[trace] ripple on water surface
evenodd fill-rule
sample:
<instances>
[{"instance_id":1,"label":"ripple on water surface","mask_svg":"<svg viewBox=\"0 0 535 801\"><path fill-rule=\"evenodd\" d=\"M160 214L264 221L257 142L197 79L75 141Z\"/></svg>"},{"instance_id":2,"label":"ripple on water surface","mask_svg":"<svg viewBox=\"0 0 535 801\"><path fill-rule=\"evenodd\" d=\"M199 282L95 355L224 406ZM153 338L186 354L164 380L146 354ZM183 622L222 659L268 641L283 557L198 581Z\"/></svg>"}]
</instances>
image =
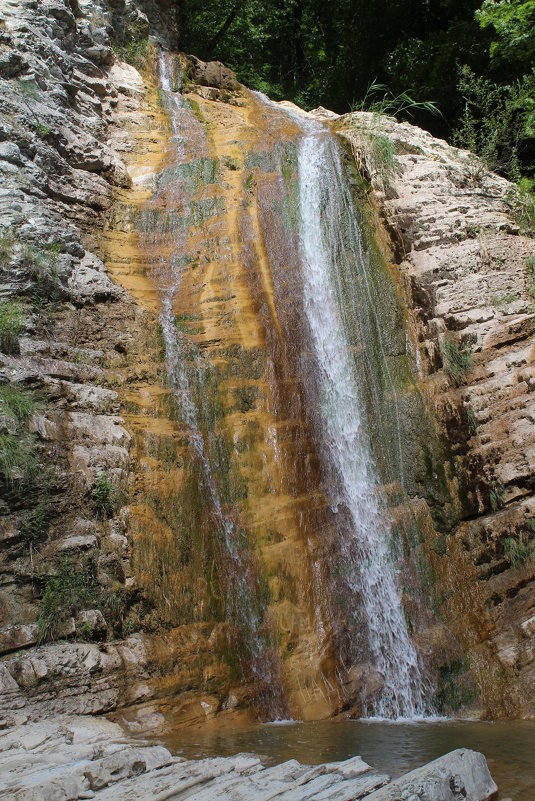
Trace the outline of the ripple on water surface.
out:
<instances>
[{"instance_id":1,"label":"ripple on water surface","mask_svg":"<svg viewBox=\"0 0 535 801\"><path fill-rule=\"evenodd\" d=\"M191 758L233 754L245 751L265 755L277 761L294 758L304 763L314 764L327 761L342 760L358 754L374 767L396 777L456 748L465 747L485 753L492 775L499 787L499 799L511 798L515 801L535 801L535 722L516 721L495 723L450 721L410 723L393 723L377 721L345 721L341 722L296 723L285 725L264 725L215 731L204 729L183 729L166 738L166 745L175 753Z\"/></svg>"}]
</instances>

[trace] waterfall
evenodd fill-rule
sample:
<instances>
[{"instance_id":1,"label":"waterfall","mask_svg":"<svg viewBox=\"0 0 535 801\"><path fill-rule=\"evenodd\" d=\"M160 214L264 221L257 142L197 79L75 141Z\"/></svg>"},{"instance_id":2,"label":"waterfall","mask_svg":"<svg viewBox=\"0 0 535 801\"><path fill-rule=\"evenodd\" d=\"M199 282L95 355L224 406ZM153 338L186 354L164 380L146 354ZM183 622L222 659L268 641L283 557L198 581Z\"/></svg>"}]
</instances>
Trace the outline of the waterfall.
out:
<instances>
[{"instance_id":1,"label":"waterfall","mask_svg":"<svg viewBox=\"0 0 535 801\"><path fill-rule=\"evenodd\" d=\"M344 305L351 301L344 297L341 279L345 260L356 258L366 297L367 268L358 225L352 206L352 199L341 167L339 151L332 135L321 125L306 122L298 153L300 215L299 234L302 263L304 307L310 331L321 399L322 438L333 467L338 475L341 500L349 512L351 526L341 539L340 547L349 567L344 573L347 586L356 603L359 597L364 608L369 654L384 683L379 697L366 714L387 718L413 718L424 714L425 708L418 657L409 635L391 553L392 523L382 492L377 467L369 439L367 417L355 361L344 324ZM371 335L361 328L360 337Z\"/></svg>"},{"instance_id":2,"label":"waterfall","mask_svg":"<svg viewBox=\"0 0 535 801\"><path fill-rule=\"evenodd\" d=\"M209 127L175 88L180 83L175 55L160 54L161 98L173 127L164 166L154 178L155 190L142 215L143 243L151 258L153 279L160 293L160 318L171 413L185 441L186 460L201 504L195 507L196 547L204 552L193 578L208 585L212 617L202 618L228 627L228 667L237 662L260 714L271 719L289 718L287 700L298 709L309 704L314 716L320 694L322 715L339 705L352 667L361 674L363 714L391 719L420 717L428 711L419 660L403 610L399 571L402 559L384 483L402 504L404 476L397 398L389 366L388 349L374 301L376 289L338 144L327 127L270 103L266 98L250 96L252 118L259 124L244 127L246 141L235 140L230 125L223 137ZM219 115L243 114L219 106Z\"/></svg>"},{"instance_id":3,"label":"waterfall","mask_svg":"<svg viewBox=\"0 0 535 801\"><path fill-rule=\"evenodd\" d=\"M210 449L210 435L205 422L213 416L205 390L207 383L215 380L209 364L187 336L178 329L175 323L174 302L180 292L181 280L180 255L187 250L187 229L181 224L174 226L170 222L171 249L158 268L161 297L160 323L164 342L167 383L173 394L177 418L187 427L190 449L198 469L199 481L205 507L210 509L211 524L218 544L220 580L223 584L225 618L238 633L241 644L229 643L229 648L237 650L233 656L239 661L243 675L250 677L253 685L253 702L261 716L276 720L289 718L283 694L279 667L272 643L273 639L261 595L258 571L248 546L247 535L224 510L214 473ZM173 130L173 166L186 162L182 141L197 127L200 140L204 140L204 131L195 119L188 103L178 92L173 91L173 83L178 82L176 59L172 54L161 52L159 66L161 90L169 111ZM185 219L193 206L193 198L189 198L183 187L171 188L171 197L179 211L179 218Z\"/></svg>"}]
</instances>

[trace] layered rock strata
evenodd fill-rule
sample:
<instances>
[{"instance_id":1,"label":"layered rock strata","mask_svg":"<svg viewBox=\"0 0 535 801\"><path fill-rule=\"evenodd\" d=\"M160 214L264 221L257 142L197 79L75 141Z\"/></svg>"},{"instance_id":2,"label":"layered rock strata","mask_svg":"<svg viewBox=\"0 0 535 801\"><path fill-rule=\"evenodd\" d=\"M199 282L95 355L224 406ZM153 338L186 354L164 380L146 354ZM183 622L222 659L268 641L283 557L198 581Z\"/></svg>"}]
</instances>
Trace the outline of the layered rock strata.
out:
<instances>
[{"instance_id":1,"label":"layered rock strata","mask_svg":"<svg viewBox=\"0 0 535 801\"><path fill-rule=\"evenodd\" d=\"M146 17L132 5L91 2L6 2L0 7L0 153L2 228L0 307L2 341L0 351L0 498L1 584L0 590L1 716L4 726L61 711L101 713L154 693L145 683L151 676L165 694L202 686L199 654L211 650L200 630L157 636L127 635L142 628L155 632L159 627L133 576L127 501L136 491L135 453L165 446L166 414L160 412L162 357L155 303L140 305L108 275L98 237L118 193L131 187L124 157L149 158L152 104L157 109L154 83L146 83L136 69L113 55L112 14L148 48ZM121 412L134 410L126 424Z\"/></svg>"},{"instance_id":2,"label":"layered rock strata","mask_svg":"<svg viewBox=\"0 0 535 801\"><path fill-rule=\"evenodd\" d=\"M476 694L475 708L486 705L487 714L520 714L532 718L535 680L535 536L534 532L535 406L532 394L535 373L533 268L535 242L526 232L526 209L513 184L487 171L477 156L451 147L413 126L368 113L356 113L340 118L333 124L351 144L355 159L370 184L391 259L405 296L413 350L420 372L420 387L439 426L444 463L443 498L425 490L425 481L413 496L413 504L427 506L433 519L426 532L426 559L434 608L462 647L462 653L444 664L443 675L454 680L448 691L449 701L465 704ZM391 160L383 161L378 155L385 142L391 145Z\"/></svg>"},{"instance_id":3,"label":"layered rock strata","mask_svg":"<svg viewBox=\"0 0 535 801\"><path fill-rule=\"evenodd\" d=\"M355 801L362 798L371 801L392 801L402 797L422 801L487 801L497 790L482 754L467 750L457 750L392 782L388 775L377 773L358 756L345 761L309 766L292 759L281 764L266 766L260 757L248 754L194 761L172 756L166 748L126 740L117 726L103 720L61 717L53 725L44 723L23 726L18 733L0 735L0 795L8 801L48 801L53 798L69 801L91 798L106 801L194 799L200 801L216 798L222 801L277 799L281 801Z\"/></svg>"},{"instance_id":4,"label":"layered rock strata","mask_svg":"<svg viewBox=\"0 0 535 801\"><path fill-rule=\"evenodd\" d=\"M339 666L335 627L323 626L328 617L327 581L335 569L328 536L336 526L317 484L318 462L292 382L292 342L286 351L280 325L291 320L293 250L280 250L268 261L261 223L295 228L295 208L283 202L274 154L290 199L295 177L295 125L273 121L222 66L182 59L191 99L185 161L177 166L169 114L149 68L142 74L113 55L110 33L119 20L132 34L129 58L142 44L150 64L147 18L132 5L88 2L4 2L2 6L0 168L3 180L0 390L1 477L0 700L4 726L47 714L107 712L134 705L141 711L123 716L128 725L158 730L171 703L185 724L250 704L257 689L250 675L244 686L214 574L220 567L210 551L215 526L191 463L191 440L166 386L163 339L158 319L165 282L166 239L146 235L162 219L176 181L184 192L189 248L173 266L183 271L183 291L173 307L173 324L209 368L200 391L209 419L213 458L221 463L221 494L237 524L254 535L248 545L268 629L284 658L284 690L296 714L314 718L353 708L370 666ZM534 644L532 452L533 314L532 241L521 235L511 185L485 172L478 161L411 126L361 113L340 119L320 111L350 141L355 159L374 190L379 235L391 262L390 281L405 300L407 338L397 304L388 326L401 321L388 355L418 368L420 381L402 394L411 514L418 523L414 548L421 575L407 608L416 620L418 608L430 611L418 646L438 663L440 708L486 715L533 715ZM275 297L272 275L276 270L289 289ZM391 160L381 162L385 140L395 147Z\"/></svg>"}]
</instances>

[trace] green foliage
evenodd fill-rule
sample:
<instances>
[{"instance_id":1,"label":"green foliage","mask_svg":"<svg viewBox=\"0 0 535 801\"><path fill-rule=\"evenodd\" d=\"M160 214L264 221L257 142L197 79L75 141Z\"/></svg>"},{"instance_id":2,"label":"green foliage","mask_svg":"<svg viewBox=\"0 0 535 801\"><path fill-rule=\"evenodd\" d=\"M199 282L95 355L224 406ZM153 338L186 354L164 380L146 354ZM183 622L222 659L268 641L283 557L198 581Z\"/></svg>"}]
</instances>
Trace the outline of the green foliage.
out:
<instances>
[{"instance_id":1,"label":"green foliage","mask_svg":"<svg viewBox=\"0 0 535 801\"><path fill-rule=\"evenodd\" d=\"M35 407L33 396L30 392L21 389L9 384L0 387L0 415L7 415L19 422L25 421L33 414Z\"/></svg>"},{"instance_id":2,"label":"green foliage","mask_svg":"<svg viewBox=\"0 0 535 801\"><path fill-rule=\"evenodd\" d=\"M118 56L123 60L137 69L142 70L146 67L149 53L149 40L147 36L140 35L131 39L130 41L123 45L115 44L114 49Z\"/></svg>"},{"instance_id":3,"label":"green foliage","mask_svg":"<svg viewBox=\"0 0 535 801\"><path fill-rule=\"evenodd\" d=\"M353 104L353 110L369 111L382 115L398 117L413 117L416 111L425 111L435 116L443 116L434 102L430 101L416 101L406 90L396 94L384 84L373 81L368 87L364 96L359 102Z\"/></svg>"},{"instance_id":4,"label":"green foliage","mask_svg":"<svg viewBox=\"0 0 535 801\"><path fill-rule=\"evenodd\" d=\"M21 253L21 266L28 271L29 275L35 283L32 292L34 301L38 303L56 300L62 296L63 290L61 283L61 275L57 260L57 256L62 252L63 246L61 242L54 242L41 248L27 243L23 245Z\"/></svg>"},{"instance_id":5,"label":"green foliage","mask_svg":"<svg viewBox=\"0 0 535 801\"><path fill-rule=\"evenodd\" d=\"M465 344L461 345L452 337L448 335L441 341L441 351L445 370L447 374L455 383L458 386L462 383L472 368L473 360L473 355L469 345Z\"/></svg>"},{"instance_id":6,"label":"green foliage","mask_svg":"<svg viewBox=\"0 0 535 801\"><path fill-rule=\"evenodd\" d=\"M24 485L32 482L38 471L39 467L34 448L33 440L16 435L10 434L0 434L0 474L6 484L11 485L15 482L19 482Z\"/></svg>"},{"instance_id":7,"label":"green foliage","mask_svg":"<svg viewBox=\"0 0 535 801\"><path fill-rule=\"evenodd\" d=\"M0 301L0 348L4 353L13 354L18 352L18 347L19 337L24 325L25 317L21 305L17 302L10 300L5 301Z\"/></svg>"},{"instance_id":8,"label":"green foliage","mask_svg":"<svg viewBox=\"0 0 535 801\"><path fill-rule=\"evenodd\" d=\"M13 252L15 241L14 237L11 231L9 229L4 231L0 235L0 263L5 267L9 262Z\"/></svg>"},{"instance_id":9,"label":"green foliage","mask_svg":"<svg viewBox=\"0 0 535 801\"><path fill-rule=\"evenodd\" d=\"M492 305L497 308L501 308L519 299L519 295L514 292L507 292L492 296L491 301Z\"/></svg>"},{"instance_id":10,"label":"green foliage","mask_svg":"<svg viewBox=\"0 0 535 801\"><path fill-rule=\"evenodd\" d=\"M458 89L464 101L464 109L458 126L453 133L453 141L457 146L465 148L480 156L489 170L496 170L515 180L520 178L519 154L527 141L533 139L535 133L530 120L534 105L535 81L534 75L526 76L511 84L502 84L476 75L467 65L460 70Z\"/></svg>"},{"instance_id":11,"label":"green foliage","mask_svg":"<svg viewBox=\"0 0 535 801\"><path fill-rule=\"evenodd\" d=\"M509 194L509 201L519 225L522 234L530 236L535 235L535 180L524 176L519 179L516 189Z\"/></svg>"},{"instance_id":12,"label":"green foliage","mask_svg":"<svg viewBox=\"0 0 535 801\"><path fill-rule=\"evenodd\" d=\"M42 139L46 139L49 135L51 131L50 127L46 124L42 123L38 121L34 121L32 124L39 137Z\"/></svg>"},{"instance_id":13,"label":"green foliage","mask_svg":"<svg viewBox=\"0 0 535 801\"><path fill-rule=\"evenodd\" d=\"M113 486L106 473L102 473L99 477L93 489L93 497L98 513L107 518L113 514L116 498L113 490Z\"/></svg>"},{"instance_id":14,"label":"green foliage","mask_svg":"<svg viewBox=\"0 0 535 801\"><path fill-rule=\"evenodd\" d=\"M385 187L393 174L397 171L398 167L395 157L395 146L391 139L386 136L375 133L372 131L362 132L362 137L367 151L366 156L368 170L372 176L377 175Z\"/></svg>"},{"instance_id":15,"label":"green foliage","mask_svg":"<svg viewBox=\"0 0 535 801\"><path fill-rule=\"evenodd\" d=\"M50 516L50 509L47 502L42 502L26 516L22 526L22 537L24 542L28 545L33 545L45 539L48 531Z\"/></svg>"},{"instance_id":16,"label":"green foliage","mask_svg":"<svg viewBox=\"0 0 535 801\"><path fill-rule=\"evenodd\" d=\"M509 560L512 566L516 566L521 565L533 558L535 547L534 537L532 532L522 532L516 537L507 537L504 542L504 554Z\"/></svg>"},{"instance_id":17,"label":"green foliage","mask_svg":"<svg viewBox=\"0 0 535 801\"><path fill-rule=\"evenodd\" d=\"M535 301L535 256L526 258L525 263L525 272L526 276L525 281L526 291L532 301Z\"/></svg>"},{"instance_id":18,"label":"green foliage","mask_svg":"<svg viewBox=\"0 0 535 801\"><path fill-rule=\"evenodd\" d=\"M39 643L55 639L61 622L84 607L97 605L99 600L99 590L96 563L93 557L89 556L84 559L81 564L76 564L72 559L65 557L60 560L56 575L50 576L44 582L42 601L42 611L38 622L39 628Z\"/></svg>"},{"instance_id":19,"label":"green foliage","mask_svg":"<svg viewBox=\"0 0 535 801\"><path fill-rule=\"evenodd\" d=\"M498 63L511 62L522 65L535 62L535 0L484 0L480 10L476 12L475 16L482 28L492 27L494 31L494 38L490 47L490 54L493 61Z\"/></svg>"}]
</instances>

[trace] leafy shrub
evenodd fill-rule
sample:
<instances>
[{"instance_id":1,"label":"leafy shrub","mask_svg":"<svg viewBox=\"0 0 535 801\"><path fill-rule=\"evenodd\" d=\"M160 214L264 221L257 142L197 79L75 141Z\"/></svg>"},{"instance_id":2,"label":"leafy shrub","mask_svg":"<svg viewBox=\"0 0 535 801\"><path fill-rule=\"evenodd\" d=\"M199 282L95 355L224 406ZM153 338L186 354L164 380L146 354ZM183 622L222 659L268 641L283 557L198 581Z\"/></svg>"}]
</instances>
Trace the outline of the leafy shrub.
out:
<instances>
[{"instance_id":1,"label":"leafy shrub","mask_svg":"<svg viewBox=\"0 0 535 801\"><path fill-rule=\"evenodd\" d=\"M3 352L7 354L13 354L18 352L19 337L23 328L25 317L21 306L16 302L8 300L0 302L0 347Z\"/></svg>"},{"instance_id":2,"label":"leafy shrub","mask_svg":"<svg viewBox=\"0 0 535 801\"><path fill-rule=\"evenodd\" d=\"M53 243L45 248L37 248L32 245L25 244L22 249L22 265L29 273L35 284L32 293L35 301L40 302L47 300L55 300L62 296L61 276L57 260L60 251L61 243Z\"/></svg>"},{"instance_id":3,"label":"leafy shrub","mask_svg":"<svg viewBox=\"0 0 535 801\"><path fill-rule=\"evenodd\" d=\"M42 502L33 510L29 513L23 523L22 530L22 537L24 542L28 545L32 545L45 539L48 531L50 516L50 511L48 503Z\"/></svg>"},{"instance_id":4,"label":"leafy shrub","mask_svg":"<svg viewBox=\"0 0 535 801\"><path fill-rule=\"evenodd\" d=\"M510 84L498 84L475 74L469 67L463 66L460 71L458 89L464 100L464 109L459 126L453 133L453 144L467 149L481 157L488 169L498 171L513 180L520 179L518 156L520 144L532 138L533 134L530 121L532 113L532 99L535 89L535 75L525 76L520 80Z\"/></svg>"},{"instance_id":5,"label":"leafy shrub","mask_svg":"<svg viewBox=\"0 0 535 801\"><path fill-rule=\"evenodd\" d=\"M93 497L98 513L106 517L112 516L115 503L115 497L113 489L113 486L106 473L103 473L98 479L93 489Z\"/></svg>"},{"instance_id":6,"label":"leafy shrub","mask_svg":"<svg viewBox=\"0 0 535 801\"><path fill-rule=\"evenodd\" d=\"M448 376L454 381L457 386L461 384L471 370L473 362L473 355L469 345L465 344L461 345L449 335L442 340L441 347L442 356L445 370Z\"/></svg>"},{"instance_id":7,"label":"leafy shrub","mask_svg":"<svg viewBox=\"0 0 535 801\"><path fill-rule=\"evenodd\" d=\"M39 121L35 120L35 121L31 122L32 127L33 127L38 135L42 139L46 139L49 135L51 131L50 126Z\"/></svg>"},{"instance_id":8,"label":"leafy shrub","mask_svg":"<svg viewBox=\"0 0 535 801\"><path fill-rule=\"evenodd\" d=\"M145 36L140 36L132 39L125 45L114 44L114 50L118 56L120 58L137 69L140 70L144 69L147 65L149 49L149 39Z\"/></svg>"}]
</instances>

